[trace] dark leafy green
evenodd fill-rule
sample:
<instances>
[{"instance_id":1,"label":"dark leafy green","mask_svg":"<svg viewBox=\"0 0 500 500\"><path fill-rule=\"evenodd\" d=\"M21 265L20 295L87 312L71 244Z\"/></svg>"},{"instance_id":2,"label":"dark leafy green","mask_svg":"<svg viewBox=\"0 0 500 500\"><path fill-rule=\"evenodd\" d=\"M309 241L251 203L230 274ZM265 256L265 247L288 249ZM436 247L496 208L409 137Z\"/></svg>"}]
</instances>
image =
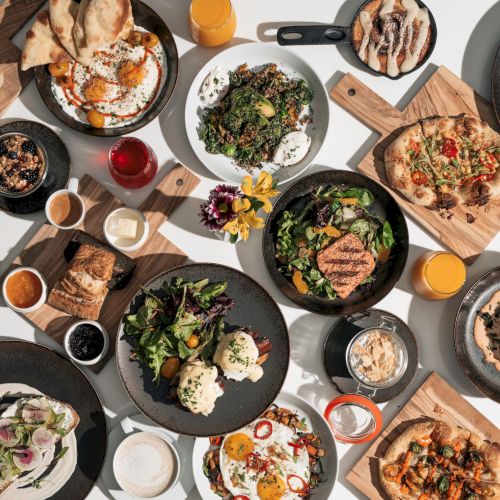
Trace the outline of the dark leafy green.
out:
<instances>
[{"instance_id":1,"label":"dark leafy green","mask_svg":"<svg viewBox=\"0 0 500 500\"><path fill-rule=\"evenodd\" d=\"M228 157L233 158L237 164L248 169L260 166L261 162L271 161L275 151L283 136L290 132L298 129L298 124L301 113L313 98L313 92L302 79L290 79L274 64L270 64L259 70L250 70L245 63L230 75L230 85L227 95L216 108L207 109L204 113L199 135L209 153L217 154L221 153Z\"/></svg>"},{"instance_id":2,"label":"dark leafy green","mask_svg":"<svg viewBox=\"0 0 500 500\"><path fill-rule=\"evenodd\" d=\"M162 365L166 358L173 356L179 357L183 361L200 358L205 361L210 360L214 353L218 337L223 333L224 318L235 303L224 293L228 284L224 282L209 284L209 280L205 279L195 282L188 282L180 278L173 278L170 282L166 282L158 292L144 291L145 301L135 314L130 314L125 317L125 333L132 337L134 355L154 371L154 381L159 381ZM199 346L195 349L189 348L186 343L193 333L199 337Z\"/></svg>"}]
</instances>

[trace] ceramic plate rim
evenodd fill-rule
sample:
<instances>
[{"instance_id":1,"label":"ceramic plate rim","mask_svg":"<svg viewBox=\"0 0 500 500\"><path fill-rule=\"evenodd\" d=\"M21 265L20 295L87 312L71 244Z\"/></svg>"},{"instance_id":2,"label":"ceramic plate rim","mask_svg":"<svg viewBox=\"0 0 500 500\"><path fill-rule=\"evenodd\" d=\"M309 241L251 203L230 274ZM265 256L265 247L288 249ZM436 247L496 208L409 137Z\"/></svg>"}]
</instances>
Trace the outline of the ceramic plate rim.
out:
<instances>
[{"instance_id":1,"label":"ceramic plate rim","mask_svg":"<svg viewBox=\"0 0 500 500\"><path fill-rule=\"evenodd\" d=\"M240 58L241 64L245 62L245 57L248 52L256 53L258 58L264 59L262 53L277 52L283 54L283 58L293 59L295 63L303 65L316 82L306 82L314 88L315 96L312 102L313 112L316 113L315 106L323 100L327 105L320 111L324 113L323 124L316 134L321 141L316 152L308 157L305 164L299 167L295 165L277 168L275 176L278 180L278 185L292 181L309 169L317 156L322 151L328 134L330 117L329 99L325 87L318 74L305 59L294 52L279 45L261 42L248 41L228 48L220 52L213 57L199 70L190 86L187 96L184 117L184 125L191 148L200 162L212 173L218 178L226 182L235 183L247 173L243 169L233 168L235 173L233 177L225 176L224 171L228 166L218 169L212 165L223 162L229 165L229 160L221 155L213 155L206 152L202 142L198 137L197 130L199 123L199 119L197 115L198 105L198 99L197 94L203 80L212 68L218 65L223 65L221 61L239 52L244 52ZM288 177L281 179L278 172L284 168L289 169L297 168L297 171ZM258 175L259 169L251 175L255 180ZM293 70L292 64L289 68ZM267 62L276 62L267 60Z\"/></svg>"},{"instance_id":2,"label":"ceramic plate rim","mask_svg":"<svg viewBox=\"0 0 500 500\"><path fill-rule=\"evenodd\" d=\"M286 401L295 401L294 405L301 411L310 419L309 414L312 414L322 422L330 439L333 446L332 460L335 467L335 473L332 481L328 478L329 489L324 492L328 495L331 495L338 480L339 466L339 459L336 440L330 426L322 413L318 410L308 401L302 397L289 391L282 390L272 404L281 404L286 405ZM207 477L202 473L202 458L209 444L208 438L204 437L199 437L195 439L192 462L193 474L197 491L204 500L214 500L222 498L211 491ZM305 406L306 411L302 410ZM316 498L315 494L312 498ZM322 440L324 439L321 433Z\"/></svg>"}]
</instances>

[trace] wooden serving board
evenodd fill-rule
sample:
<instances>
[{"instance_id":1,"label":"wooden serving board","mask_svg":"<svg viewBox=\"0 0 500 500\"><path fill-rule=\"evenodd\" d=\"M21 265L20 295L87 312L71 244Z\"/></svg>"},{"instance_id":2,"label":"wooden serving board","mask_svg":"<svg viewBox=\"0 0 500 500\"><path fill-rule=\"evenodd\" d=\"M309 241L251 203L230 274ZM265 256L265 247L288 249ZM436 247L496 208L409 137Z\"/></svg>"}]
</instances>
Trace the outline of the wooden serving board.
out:
<instances>
[{"instance_id":1,"label":"wooden serving board","mask_svg":"<svg viewBox=\"0 0 500 500\"><path fill-rule=\"evenodd\" d=\"M135 260L136 268L128 285L123 289L110 291L101 310L99 321L108 331L110 338L110 346L108 356L101 363L91 366L98 373L115 351L115 337L125 308L140 286L159 273L184 263L187 258L185 254L160 234L157 230L166 219L183 201L199 183L199 178L183 166L178 164L173 167L139 208L145 215L149 223L150 229L149 237L143 247L127 254ZM37 232L7 271L19 265L35 267L44 275L50 292L57 279L64 275L68 265L63 254L74 230L61 231L46 222ZM86 215L83 224L78 228L105 242L103 231L103 223L109 212L122 205L120 201L89 175L84 175L79 184L79 194L83 197L86 207ZM70 325L80 319L44 304L40 309L25 315L31 322L58 342L63 344L65 332Z\"/></svg>"},{"instance_id":2,"label":"wooden serving board","mask_svg":"<svg viewBox=\"0 0 500 500\"><path fill-rule=\"evenodd\" d=\"M10 104L18 97L25 85L27 85L33 76L33 70L21 71L20 66L21 51L12 43L11 39L38 10L45 0L4 0L0 7L0 117Z\"/></svg>"},{"instance_id":3,"label":"wooden serving board","mask_svg":"<svg viewBox=\"0 0 500 500\"><path fill-rule=\"evenodd\" d=\"M449 220L442 217L438 212L414 205L390 187L385 171L384 152L387 146L397 137L404 127L424 118L436 116L468 114L479 116L493 127L497 127L493 107L468 85L442 65L437 69L404 110L395 108L349 73L330 91L331 98L365 124L382 135L374 147L361 161L358 167L361 172L390 189L404 210L441 242L470 264L481 254L500 229L500 199L493 200L484 207L460 207L454 210L454 216ZM466 216L467 212L475 217L475 222L471 224L467 223Z\"/></svg>"},{"instance_id":4,"label":"wooden serving board","mask_svg":"<svg viewBox=\"0 0 500 500\"><path fill-rule=\"evenodd\" d=\"M375 441L346 477L352 484L371 500L386 498L379 481L378 459L384 456L390 444L409 426L430 418L449 422L475 432L483 438L493 442L500 442L500 430L469 403L452 387L435 372L431 372L429 376Z\"/></svg>"}]
</instances>

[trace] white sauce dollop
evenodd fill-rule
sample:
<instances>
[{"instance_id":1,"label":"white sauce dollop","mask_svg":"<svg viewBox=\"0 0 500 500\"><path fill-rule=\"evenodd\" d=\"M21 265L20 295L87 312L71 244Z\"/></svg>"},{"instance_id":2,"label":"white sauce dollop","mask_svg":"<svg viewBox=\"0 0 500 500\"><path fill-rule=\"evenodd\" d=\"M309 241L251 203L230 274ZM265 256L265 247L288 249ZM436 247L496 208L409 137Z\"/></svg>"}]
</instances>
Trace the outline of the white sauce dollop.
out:
<instances>
[{"instance_id":1,"label":"white sauce dollop","mask_svg":"<svg viewBox=\"0 0 500 500\"><path fill-rule=\"evenodd\" d=\"M294 131L283 136L279 145L274 154L274 163L279 165L288 166L298 163L306 156L309 150L311 142L311 138L303 131Z\"/></svg>"},{"instance_id":2,"label":"white sauce dollop","mask_svg":"<svg viewBox=\"0 0 500 500\"><path fill-rule=\"evenodd\" d=\"M204 105L209 108L214 107L227 95L230 81L228 70L217 67L211 71L205 79L202 84L198 94Z\"/></svg>"}]
</instances>

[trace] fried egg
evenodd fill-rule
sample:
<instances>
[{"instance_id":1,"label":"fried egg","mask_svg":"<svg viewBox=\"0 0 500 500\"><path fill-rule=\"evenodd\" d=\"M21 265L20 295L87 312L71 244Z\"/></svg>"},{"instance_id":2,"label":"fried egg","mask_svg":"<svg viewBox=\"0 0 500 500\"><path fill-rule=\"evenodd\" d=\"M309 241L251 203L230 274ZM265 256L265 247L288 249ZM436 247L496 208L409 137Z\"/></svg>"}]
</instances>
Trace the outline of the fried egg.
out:
<instances>
[{"instance_id":1,"label":"fried egg","mask_svg":"<svg viewBox=\"0 0 500 500\"><path fill-rule=\"evenodd\" d=\"M95 52L88 67L74 61L69 64L69 73L63 85L59 79L52 77L52 92L64 111L72 117L83 123L88 123L86 115L89 110L94 109L105 116L105 127L121 127L138 121L150 108L155 102L166 79L167 66L166 55L161 42L150 49L141 45L135 46L124 40L118 41ZM144 32L140 27L134 29Z\"/></svg>"},{"instance_id":2,"label":"fried egg","mask_svg":"<svg viewBox=\"0 0 500 500\"><path fill-rule=\"evenodd\" d=\"M295 456L295 448L288 443L297 443L300 437L293 429L281 423L269 420L260 419L236 432L229 434L224 438L220 450L220 469L225 486L233 496L243 495L252 500L289 500L302 498L299 492L304 484L309 485L310 478L309 461L309 455L305 446L298 448Z\"/></svg>"}]
</instances>

